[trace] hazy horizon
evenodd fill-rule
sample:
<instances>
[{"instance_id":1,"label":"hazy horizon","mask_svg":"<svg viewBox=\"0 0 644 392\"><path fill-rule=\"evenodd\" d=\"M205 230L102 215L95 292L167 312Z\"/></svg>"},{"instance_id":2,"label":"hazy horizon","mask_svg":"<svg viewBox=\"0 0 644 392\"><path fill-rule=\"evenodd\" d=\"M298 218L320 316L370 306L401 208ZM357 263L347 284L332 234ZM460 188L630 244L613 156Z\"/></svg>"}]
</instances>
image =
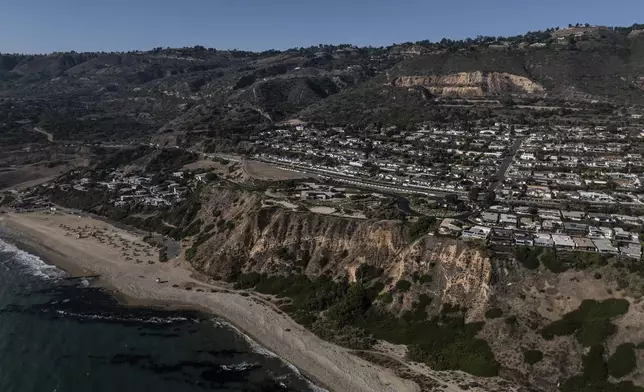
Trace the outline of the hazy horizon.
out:
<instances>
[{"instance_id":1,"label":"hazy horizon","mask_svg":"<svg viewBox=\"0 0 644 392\"><path fill-rule=\"evenodd\" d=\"M443 38L455 39L474 38L478 35L491 36L511 36L527 32L578 23L612 26L631 26L644 12L644 2L637 0L620 0L609 2L595 0L543 1L538 4L519 4L512 0L499 0L492 4L484 4L475 0L431 1L411 0L404 5L388 0L345 2L330 0L324 3L304 4L295 0L277 0L271 3L254 0L209 2L204 0L192 0L189 5L163 0L115 0L109 3L88 4L79 0L69 0L55 3L44 0L27 0L19 2L0 0L0 35L12 38L0 41L0 52L34 54L71 51L81 52L150 50L156 47L188 47L199 45L223 50L234 49L254 51L277 50L326 44L332 45L345 44L377 47L424 40L439 41Z\"/></svg>"}]
</instances>

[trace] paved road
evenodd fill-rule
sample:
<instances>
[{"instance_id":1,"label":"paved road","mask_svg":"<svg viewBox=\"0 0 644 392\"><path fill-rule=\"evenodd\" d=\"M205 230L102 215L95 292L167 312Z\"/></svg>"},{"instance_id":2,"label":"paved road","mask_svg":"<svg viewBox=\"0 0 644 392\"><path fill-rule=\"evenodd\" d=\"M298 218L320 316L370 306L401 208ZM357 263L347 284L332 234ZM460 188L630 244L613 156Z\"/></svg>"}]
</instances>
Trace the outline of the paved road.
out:
<instances>
[{"instance_id":1,"label":"paved road","mask_svg":"<svg viewBox=\"0 0 644 392\"><path fill-rule=\"evenodd\" d=\"M499 180L492 182L488 188L488 191L495 191L502 183L506 173L508 169L512 163L518 150L520 149L523 141L527 138L523 137L516 140L513 144L508 155L506 156L494 177Z\"/></svg>"}]
</instances>

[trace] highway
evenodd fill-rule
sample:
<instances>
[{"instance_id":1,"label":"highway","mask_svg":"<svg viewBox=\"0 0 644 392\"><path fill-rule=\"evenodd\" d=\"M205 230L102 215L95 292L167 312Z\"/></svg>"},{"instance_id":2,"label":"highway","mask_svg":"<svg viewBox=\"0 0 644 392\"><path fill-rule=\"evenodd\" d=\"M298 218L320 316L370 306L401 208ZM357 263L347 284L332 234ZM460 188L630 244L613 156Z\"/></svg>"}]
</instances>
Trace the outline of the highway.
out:
<instances>
[{"instance_id":1,"label":"highway","mask_svg":"<svg viewBox=\"0 0 644 392\"><path fill-rule=\"evenodd\" d=\"M374 188L390 193L409 194L416 193L438 198L443 197L448 194L456 194L460 196L466 197L466 192L460 191L451 191L413 186L406 186L372 180L344 175L333 171L312 168L307 166L294 164L285 164L280 162L276 162L268 160L260 160L263 162L271 164L286 170L294 171L318 176L327 177L332 180L353 185L357 187Z\"/></svg>"}]
</instances>

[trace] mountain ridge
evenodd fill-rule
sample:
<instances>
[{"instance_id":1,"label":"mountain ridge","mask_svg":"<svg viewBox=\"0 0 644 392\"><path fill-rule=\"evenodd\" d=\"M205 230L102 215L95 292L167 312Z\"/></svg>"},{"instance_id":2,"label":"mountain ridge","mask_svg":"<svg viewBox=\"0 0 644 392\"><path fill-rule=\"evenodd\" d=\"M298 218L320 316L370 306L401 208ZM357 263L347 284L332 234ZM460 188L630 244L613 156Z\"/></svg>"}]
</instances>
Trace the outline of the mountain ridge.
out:
<instances>
[{"instance_id":1,"label":"mountain ridge","mask_svg":"<svg viewBox=\"0 0 644 392\"><path fill-rule=\"evenodd\" d=\"M618 105L643 105L644 100L644 37L635 24L632 28L573 27L565 30L550 30L513 37L483 37L458 41L444 40L437 43L423 41L378 48L360 48L348 45L316 47L264 52L222 51L200 47L117 53L57 53L45 55L0 55L0 98L14 111L10 114L0 104L0 131L17 130L26 119L49 130L59 139L144 137L168 131L219 130L232 133L269 126L287 120L328 121L341 125L363 122L390 122L413 111L435 111L432 105L443 97L539 98L546 101L554 99L575 102L603 102ZM67 130L93 128L98 122L107 124L104 129L78 134ZM428 83L395 83L401 80L425 77ZM86 116L92 116L93 126L88 128ZM457 78L473 79L462 85Z\"/></svg>"}]
</instances>

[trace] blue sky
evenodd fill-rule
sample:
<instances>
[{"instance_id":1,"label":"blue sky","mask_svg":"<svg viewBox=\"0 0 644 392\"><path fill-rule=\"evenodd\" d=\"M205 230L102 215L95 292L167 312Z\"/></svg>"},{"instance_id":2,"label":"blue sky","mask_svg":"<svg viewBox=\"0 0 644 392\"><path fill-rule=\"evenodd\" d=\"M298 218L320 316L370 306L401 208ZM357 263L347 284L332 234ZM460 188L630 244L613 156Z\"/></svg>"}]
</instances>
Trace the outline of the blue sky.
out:
<instances>
[{"instance_id":1,"label":"blue sky","mask_svg":"<svg viewBox=\"0 0 644 392\"><path fill-rule=\"evenodd\" d=\"M410 41L473 37L477 35L514 35L533 30L579 22L607 25L627 25L644 22L644 0L544 0L536 1L508 0L295 0L18 0L0 0L0 52L38 53L73 50L78 51L148 49L160 46L176 47L202 45L207 47L258 50L341 43L380 46Z\"/></svg>"}]
</instances>

